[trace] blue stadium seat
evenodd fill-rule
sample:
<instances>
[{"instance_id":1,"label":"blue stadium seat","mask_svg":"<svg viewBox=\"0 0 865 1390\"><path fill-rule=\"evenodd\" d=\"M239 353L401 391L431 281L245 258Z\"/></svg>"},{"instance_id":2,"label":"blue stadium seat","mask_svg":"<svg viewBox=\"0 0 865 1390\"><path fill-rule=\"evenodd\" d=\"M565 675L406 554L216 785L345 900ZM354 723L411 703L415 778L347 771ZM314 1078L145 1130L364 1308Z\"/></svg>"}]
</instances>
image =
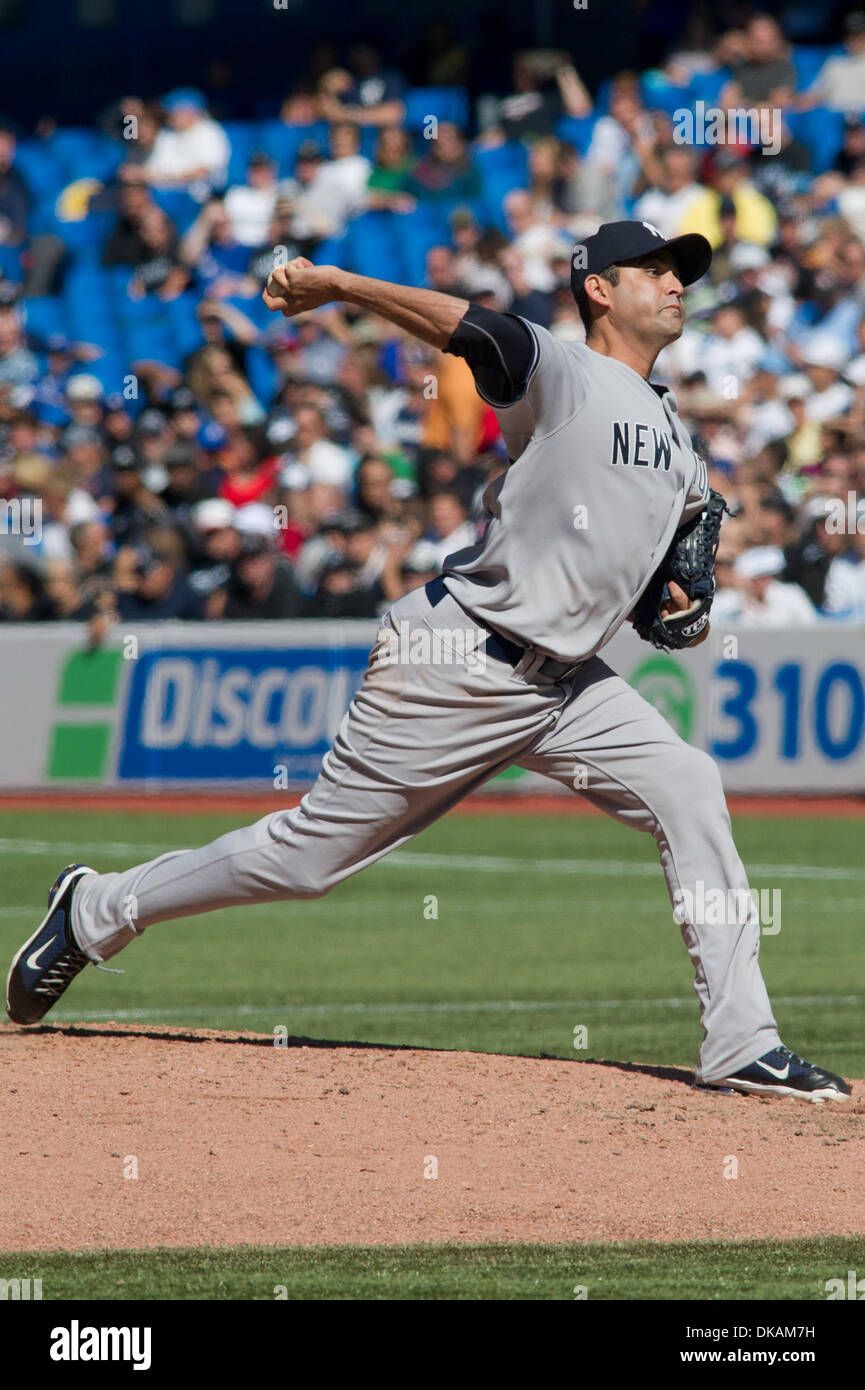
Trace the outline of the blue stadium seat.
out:
<instances>
[{"instance_id":1,"label":"blue stadium seat","mask_svg":"<svg viewBox=\"0 0 865 1390\"><path fill-rule=\"evenodd\" d=\"M476 148L473 153L473 161L483 180L487 172L499 172L506 171L517 177L526 177L528 167L528 148L520 142L510 141L502 145L490 148Z\"/></svg>"},{"instance_id":2,"label":"blue stadium seat","mask_svg":"<svg viewBox=\"0 0 865 1390\"><path fill-rule=\"evenodd\" d=\"M228 168L228 186L244 182L249 159L253 146L253 126L247 121L223 121L222 125L230 142L231 152Z\"/></svg>"},{"instance_id":3,"label":"blue stadium seat","mask_svg":"<svg viewBox=\"0 0 865 1390\"><path fill-rule=\"evenodd\" d=\"M86 364L87 373L94 375L102 384L106 394L123 391L124 379L130 371L127 359L119 349L119 344L117 350L107 351L104 356L94 359Z\"/></svg>"},{"instance_id":4,"label":"blue stadium seat","mask_svg":"<svg viewBox=\"0 0 865 1390\"><path fill-rule=\"evenodd\" d=\"M64 293L67 297L79 290L83 293L88 293L100 298L106 297L110 291L110 279L105 269L100 264L77 263L68 270L64 279Z\"/></svg>"},{"instance_id":5,"label":"blue stadium seat","mask_svg":"<svg viewBox=\"0 0 865 1390\"><path fill-rule=\"evenodd\" d=\"M89 128L61 127L44 141L47 149L61 165L67 166L93 151L95 143L95 132Z\"/></svg>"},{"instance_id":6,"label":"blue stadium seat","mask_svg":"<svg viewBox=\"0 0 865 1390\"><path fill-rule=\"evenodd\" d=\"M65 244L69 253L77 263L97 268L115 220L111 214L102 213L89 216L81 221L64 221L57 219L55 229Z\"/></svg>"},{"instance_id":7,"label":"blue stadium seat","mask_svg":"<svg viewBox=\"0 0 865 1390\"><path fill-rule=\"evenodd\" d=\"M814 174L826 172L832 165L843 144L844 134L844 117L842 113L821 107L815 107L801 112L788 111L783 114L792 134L812 151Z\"/></svg>"},{"instance_id":8,"label":"blue stadium seat","mask_svg":"<svg viewBox=\"0 0 865 1390\"><path fill-rule=\"evenodd\" d=\"M107 212L90 213L83 223L73 224L80 229L74 239L75 243L74 247L70 246L70 242L64 230L63 239L73 252L79 264L100 267L103 253L116 221L114 214Z\"/></svg>"},{"instance_id":9,"label":"blue stadium seat","mask_svg":"<svg viewBox=\"0 0 865 1390\"><path fill-rule=\"evenodd\" d=\"M164 305L167 322L176 340L180 354L184 356L202 345L203 338L196 312L199 297L188 291Z\"/></svg>"},{"instance_id":10,"label":"blue stadium seat","mask_svg":"<svg viewBox=\"0 0 865 1390\"><path fill-rule=\"evenodd\" d=\"M39 339L45 338L52 334L67 332L66 315L66 307L60 296L47 296L38 298L29 298L20 302L24 312L26 332Z\"/></svg>"},{"instance_id":11,"label":"blue stadium seat","mask_svg":"<svg viewBox=\"0 0 865 1390\"><path fill-rule=\"evenodd\" d=\"M827 58L845 52L843 45L829 46L794 45L791 55L796 74L797 90L801 92L807 90L815 80Z\"/></svg>"},{"instance_id":12,"label":"blue stadium seat","mask_svg":"<svg viewBox=\"0 0 865 1390\"><path fill-rule=\"evenodd\" d=\"M413 213L396 215L395 226L399 238L406 271L407 283L419 286L424 285L426 272L426 256L432 246L450 243L451 237L443 207L420 204Z\"/></svg>"},{"instance_id":13,"label":"blue stadium seat","mask_svg":"<svg viewBox=\"0 0 865 1390\"><path fill-rule=\"evenodd\" d=\"M318 265L334 265L341 268L345 268L345 235L339 237L327 238L319 244L311 258Z\"/></svg>"},{"instance_id":14,"label":"blue stadium seat","mask_svg":"<svg viewBox=\"0 0 865 1390\"><path fill-rule=\"evenodd\" d=\"M292 176L299 147L305 140L314 140L325 154L328 149L328 127L325 121L303 126L290 126L279 120L275 119L261 122L254 129L254 147L265 151L277 162L280 177L285 178Z\"/></svg>"},{"instance_id":15,"label":"blue stadium seat","mask_svg":"<svg viewBox=\"0 0 865 1390\"><path fill-rule=\"evenodd\" d=\"M516 189L525 188L526 184L509 178L500 176L485 182L484 189L484 211L483 220L486 225L495 227L507 234L509 229L504 209L504 200L509 193Z\"/></svg>"},{"instance_id":16,"label":"blue stadium seat","mask_svg":"<svg viewBox=\"0 0 865 1390\"><path fill-rule=\"evenodd\" d=\"M696 74L692 77L690 85L690 105L699 100L709 105L716 105L726 83L733 77L731 71L724 67L710 73Z\"/></svg>"},{"instance_id":17,"label":"blue stadium seat","mask_svg":"<svg viewBox=\"0 0 865 1390\"><path fill-rule=\"evenodd\" d=\"M228 296L221 299L221 303L235 308L260 329L270 325L273 321L271 313L264 304L259 293L249 297Z\"/></svg>"},{"instance_id":18,"label":"blue stadium seat","mask_svg":"<svg viewBox=\"0 0 865 1390\"><path fill-rule=\"evenodd\" d=\"M559 138L566 141L574 146L580 155L584 155L589 147L597 120L597 116L575 117L566 115L559 118L555 127L555 131Z\"/></svg>"},{"instance_id":19,"label":"blue stadium seat","mask_svg":"<svg viewBox=\"0 0 865 1390\"><path fill-rule=\"evenodd\" d=\"M55 214L55 208L56 194L43 195L35 201L31 208L28 218L28 229L31 236L48 233L62 235L59 228Z\"/></svg>"},{"instance_id":20,"label":"blue stadium seat","mask_svg":"<svg viewBox=\"0 0 865 1390\"><path fill-rule=\"evenodd\" d=\"M612 78L606 78L600 84L597 93L595 97L593 111L596 116L605 115L609 113L610 100L612 92L613 82Z\"/></svg>"},{"instance_id":21,"label":"blue stadium seat","mask_svg":"<svg viewBox=\"0 0 865 1390\"><path fill-rule=\"evenodd\" d=\"M40 140L22 140L17 145L15 164L25 181L35 200L50 199L52 203L66 180L64 174L63 167L44 142Z\"/></svg>"},{"instance_id":22,"label":"blue stadium seat","mask_svg":"<svg viewBox=\"0 0 865 1390\"><path fill-rule=\"evenodd\" d=\"M100 132L95 132L93 146L89 156L90 162L89 174L104 183L111 182L119 165L126 160L126 142L113 139L109 136Z\"/></svg>"},{"instance_id":23,"label":"blue stadium seat","mask_svg":"<svg viewBox=\"0 0 865 1390\"><path fill-rule=\"evenodd\" d=\"M516 141L494 149L475 151L474 162L482 181L483 197L480 218L486 224L495 226L503 231L507 230L502 204L506 195L515 189L526 188L529 182L528 167L528 152L525 146Z\"/></svg>"},{"instance_id":24,"label":"blue stadium seat","mask_svg":"<svg viewBox=\"0 0 865 1390\"><path fill-rule=\"evenodd\" d=\"M186 191L178 189L152 189L153 200L166 212L181 236L186 232L200 211L200 205Z\"/></svg>"},{"instance_id":25,"label":"blue stadium seat","mask_svg":"<svg viewBox=\"0 0 865 1390\"><path fill-rule=\"evenodd\" d=\"M252 346L247 350L246 360L248 380L254 393L263 406L267 406L274 396L277 386L277 373L273 362L267 352L256 346Z\"/></svg>"},{"instance_id":26,"label":"blue stadium seat","mask_svg":"<svg viewBox=\"0 0 865 1390\"><path fill-rule=\"evenodd\" d=\"M495 148L474 150L474 164L480 176L483 193L480 220L486 225L492 225L504 231L506 227L501 201L512 189L528 187L528 148L520 142L510 142Z\"/></svg>"},{"instance_id":27,"label":"blue stadium seat","mask_svg":"<svg viewBox=\"0 0 865 1390\"><path fill-rule=\"evenodd\" d=\"M468 126L469 114L468 97L465 89L460 87L431 87L413 89L407 92L403 98L406 110L404 125L411 131L423 130L424 123L429 116L434 116L440 121L453 122L465 131Z\"/></svg>"},{"instance_id":28,"label":"blue stadium seat","mask_svg":"<svg viewBox=\"0 0 865 1390\"><path fill-rule=\"evenodd\" d=\"M90 317L80 320L71 315L67 322L69 337L76 342L93 345L101 349L105 355L124 362L125 341L122 335L109 320ZM101 358L93 360L101 361Z\"/></svg>"},{"instance_id":29,"label":"blue stadium seat","mask_svg":"<svg viewBox=\"0 0 865 1390\"><path fill-rule=\"evenodd\" d=\"M117 337L118 323L116 308L107 290L97 294L89 294L84 290L67 294L64 287L64 302L67 318L70 324L74 326L75 335L87 337L92 341L106 344Z\"/></svg>"},{"instance_id":30,"label":"blue stadium seat","mask_svg":"<svg viewBox=\"0 0 865 1390\"><path fill-rule=\"evenodd\" d=\"M401 247L395 224L398 214L384 211L367 212L350 222L345 239L346 262L349 267L360 274L405 283L405 273Z\"/></svg>"},{"instance_id":31,"label":"blue stadium seat","mask_svg":"<svg viewBox=\"0 0 865 1390\"><path fill-rule=\"evenodd\" d=\"M6 280L18 285L22 282L24 273L22 262L22 251L20 247L4 246L0 245L0 275Z\"/></svg>"},{"instance_id":32,"label":"blue stadium seat","mask_svg":"<svg viewBox=\"0 0 865 1390\"><path fill-rule=\"evenodd\" d=\"M172 342L170 332L167 326L167 320L149 325L145 324L137 326L129 331L126 341L130 361L147 360L156 360L171 365L180 362L180 354L177 345Z\"/></svg>"},{"instance_id":33,"label":"blue stadium seat","mask_svg":"<svg viewBox=\"0 0 865 1390\"><path fill-rule=\"evenodd\" d=\"M144 295L141 299L133 298L125 292L117 296L114 306L115 316L118 322L130 330L155 323L159 320L164 306L154 295Z\"/></svg>"},{"instance_id":34,"label":"blue stadium seat","mask_svg":"<svg viewBox=\"0 0 865 1390\"><path fill-rule=\"evenodd\" d=\"M360 153L367 158L373 161L375 160L375 155L380 133L377 127L360 127L360 134L361 138L360 147Z\"/></svg>"},{"instance_id":35,"label":"blue stadium seat","mask_svg":"<svg viewBox=\"0 0 865 1390\"><path fill-rule=\"evenodd\" d=\"M110 180L124 155L121 142L112 140L97 130L69 128L59 128L44 143L46 151L57 167L61 176L57 192L68 184L81 179L96 179L104 183Z\"/></svg>"},{"instance_id":36,"label":"blue stadium seat","mask_svg":"<svg viewBox=\"0 0 865 1390\"><path fill-rule=\"evenodd\" d=\"M289 126L277 119L260 122L254 128L254 148L264 150L276 163L281 177L287 177L292 174L297 150L303 139L308 138L305 133L308 128Z\"/></svg>"},{"instance_id":37,"label":"blue stadium seat","mask_svg":"<svg viewBox=\"0 0 865 1390\"><path fill-rule=\"evenodd\" d=\"M644 104L648 111L661 111L672 117L674 113L690 106L690 87L676 86L662 79L660 74L648 73L641 76L640 87Z\"/></svg>"},{"instance_id":38,"label":"blue stadium seat","mask_svg":"<svg viewBox=\"0 0 865 1390\"><path fill-rule=\"evenodd\" d=\"M103 268L108 297L114 305L125 302L129 283L134 273L133 267L128 265L116 265Z\"/></svg>"}]
</instances>

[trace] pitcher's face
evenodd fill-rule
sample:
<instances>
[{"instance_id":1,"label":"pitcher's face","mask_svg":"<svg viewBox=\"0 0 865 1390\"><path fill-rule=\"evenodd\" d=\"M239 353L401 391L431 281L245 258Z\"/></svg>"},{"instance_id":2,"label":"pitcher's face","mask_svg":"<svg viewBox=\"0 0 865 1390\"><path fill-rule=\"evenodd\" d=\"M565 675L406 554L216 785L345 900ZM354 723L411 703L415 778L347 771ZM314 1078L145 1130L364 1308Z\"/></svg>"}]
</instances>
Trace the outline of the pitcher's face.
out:
<instances>
[{"instance_id":1,"label":"pitcher's face","mask_svg":"<svg viewBox=\"0 0 865 1390\"><path fill-rule=\"evenodd\" d=\"M610 294L610 317L617 325L649 340L665 343L675 341L681 335L685 321L682 284L672 254L662 250L619 265L619 285L607 287Z\"/></svg>"}]
</instances>

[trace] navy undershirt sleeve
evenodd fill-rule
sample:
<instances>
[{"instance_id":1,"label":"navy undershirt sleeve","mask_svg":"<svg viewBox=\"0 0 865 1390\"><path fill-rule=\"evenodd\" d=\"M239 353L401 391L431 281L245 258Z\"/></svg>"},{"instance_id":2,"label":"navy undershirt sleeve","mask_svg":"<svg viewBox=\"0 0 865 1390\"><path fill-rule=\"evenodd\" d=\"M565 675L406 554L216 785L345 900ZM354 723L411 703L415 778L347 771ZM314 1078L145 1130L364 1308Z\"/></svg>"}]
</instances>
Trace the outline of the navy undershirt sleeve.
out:
<instances>
[{"instance_id":1,"label":"navy undershirt sleeve","mask_svg":"<svg viewBox=\"0 0 865 1390\"><path fill-rule=\"evenodd\" d=\"M472 304L456 328L445 350L463 358L471 368L481 394L495 404L509 404L520 398L526 388L536 356L536 342L525 322L514 315L504 314Z\"/></svg>"}]
</instances>

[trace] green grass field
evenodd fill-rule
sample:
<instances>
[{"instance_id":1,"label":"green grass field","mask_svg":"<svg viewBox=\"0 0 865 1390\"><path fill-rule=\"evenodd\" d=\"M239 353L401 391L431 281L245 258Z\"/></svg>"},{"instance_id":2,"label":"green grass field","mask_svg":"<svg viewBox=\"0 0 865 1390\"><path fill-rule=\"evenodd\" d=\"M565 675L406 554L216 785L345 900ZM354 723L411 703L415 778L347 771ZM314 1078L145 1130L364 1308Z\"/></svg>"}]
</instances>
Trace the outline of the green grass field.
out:
<instances>
[{"instance_id":1,"label":"green grass field","mask_svg":"<svg viewBox=\"0 0 865 1390\"><path fill-rule=\"evenodd\" d=\"M86 971L50 1018L55 1022L112 1019L270 1032L283 1025L293 1037L572 1057L574 1024L588 1027L588 1057L693 1066L700 1035L689 961L675 924L652 840L605 819L493 816L449 818L321 900L233 910L154 927L121 958L125 976ZM34 1257L42 1270L56 1270L56 1289L86 1288L78 1297L209 1297L273 1297L268 1288L285 1283L290 1297L571 1298L573 1284L597 1282L596 1298L822 1298L822 1280L853 1265L849 1242L723 1245L615 1247L520 1247L267 1252L268 1287L261 1289L261 1251L191 1252ZM861 1025L865 970L861 945L862 823L838 818L741 818L734 828L754 886L781 892L781 931L762 938L761 959L783 1038L790 1046L847 1076L865 1077L865 1045ZM186 817L109 813L84 807L79 813L0 813L0 953L6 961L42 915L46 891L60 866L79 858L102 870L120 869L170 849L204 843L238 823L225 815ZM437 918L424 915L430 894L437 899Z\"/></svg>"},{"instance_id":2,"label":"green grass field","mask_svg":"<svg viewBox=\"0 0 865 1390\"><path fill-rule=\"evenodd\" d=\"M341 885L323 900L234 909L152 928L122 956L123 976L86 971L51 1016L53 1021L123 1019L270 1032L281 1024L296 1036L511 1053L573 1055L573 1025L586 1024L591 1056L669 1064L693 1065L700 1036L689 962L674 921L652 841L604 818L453 817L432 827L402 851ZM860 907L865 878L859 821L839 819L740 819L736 835L755 887L781 890L781 932L763 936L760 956L785 1041L840 1072L865 1077L865 1042L860 1023L865 980ZM74 814L0 813L0 954L6 960L39 920L49 885L61 865L77 857L102 870L119 869L173 848L204 844L236 823L224 816L176 817L84 811ZM437 920L423 916L428 895L437 896Z\"/></svg>"},{"instance_id":3,"label":"green grass field","mask_svg":"<svg viewBox=\"0 0 865 1390\"><path fill-rule=\"evenodd\" d=\"M838 1238L782 1242L682 1242L659 1247L648 1242L573 1244L285 1248L247 1247L238 1249L133 1251L0 1255L0 1269L15 1268L21 1278L42 1278L42 1300L358 1300L574 1300L582 1288L590 1301L628 1300L815 1301L826 1299L825 1280L843 1278L861 1257L862 1240Z\"/></svg>"}]
</instances>

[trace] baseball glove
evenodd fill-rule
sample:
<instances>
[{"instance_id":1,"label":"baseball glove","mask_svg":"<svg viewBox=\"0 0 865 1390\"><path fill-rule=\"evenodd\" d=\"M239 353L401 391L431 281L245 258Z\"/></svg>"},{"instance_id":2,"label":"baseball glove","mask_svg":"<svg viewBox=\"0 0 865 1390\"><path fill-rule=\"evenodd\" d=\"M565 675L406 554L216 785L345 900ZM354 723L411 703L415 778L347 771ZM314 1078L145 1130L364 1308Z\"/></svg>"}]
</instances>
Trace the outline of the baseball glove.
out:
<instances>
[{"instance_id":1,"label":"baseball glove","mask_svg":"<svg viewBox=\"0 0 865 1390\"><path fill-rule=\"evenodd\" d=\"M634 608L631 617L635 630L642 639L663 650L678 650L689 646L698 638L708 623L715 587L714 566L723 514L728 510L723 496L712 489L705 509L678 531L669 549ZM662 609L671 602L669 586L671 579L680 586L690 601L688 608L664 616Z\"/></svg>"}]
</instances>

